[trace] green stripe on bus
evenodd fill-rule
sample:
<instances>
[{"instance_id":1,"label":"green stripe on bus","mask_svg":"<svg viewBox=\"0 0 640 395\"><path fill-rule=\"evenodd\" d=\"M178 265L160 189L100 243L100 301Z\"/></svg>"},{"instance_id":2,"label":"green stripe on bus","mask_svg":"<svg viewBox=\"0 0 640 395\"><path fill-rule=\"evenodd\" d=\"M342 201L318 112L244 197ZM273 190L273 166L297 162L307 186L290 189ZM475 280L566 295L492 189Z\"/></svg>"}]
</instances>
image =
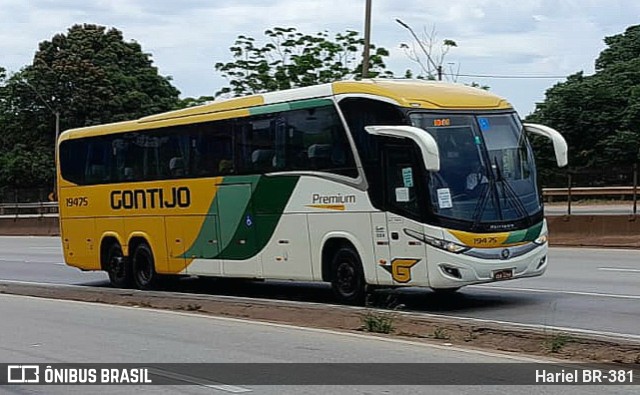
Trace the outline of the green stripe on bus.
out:
<instances>
[{"instance_id":1,"label":"green stripe on bus","mask_svg":"<svg viewBox=\"0 0 640 395\"><path fill-rule=\"evenodd\" d=\"M542 227L542 222L527 229L511 232L509 236L503 244L509 244L522 242L527 241L532 241L539 237Z\"/></svg>"},{"instance_id":2,"label":"green stripe on bus","mask_svg":"<svg viewBox=\"0 0 640 395\"><path fill-rule=\"evenodd\" d=\"M217 257L218 259L241 260L251 258L264 248L271 238L294 189L298 181L299 176L280 176L276 177L261 177L257 184L251 197L251 201L245 210L242 216L244 220L240 222L230 243L220 253Z\"/></svg>"},{"instance_id":3,"label":"green stripe on bus","mask_svg":"<svg viewBox=\"0 0 640 395\"><path fill-rule=\"evenodd\" d=\"M247 176L226 176L218 186L216 195L209 208L207 216L203 222L202 226L196 239L181 257L189 258L194 256L208 258L213 258L218 255L220 249L224 249L232 239L242 219L242 214L246 209L253 191L260 177L257 175L251 175ZM241 186L246 186L251 189L247 193L243 193L240 187L238 189L234 188L236 185ZM221 191L223 195L224 203L223 211L219 209L220 203ZM213 239L217 241L214 245L208 241Z\"/></svg>"},{"instance_id":4,"label":"green stripe on bus","mask_svg":"<svg viewBox=\"0 0 640 395\"><path fill-rule=\"evenodd\" d=\"M273 113L287 111L291 110L295 110L318 107L330 105L333 103L330 99L311 99L309 100L305 100L293 102L285 103L280 103L267 105L251 108L249 109L250 115L257 115Z\"/></svg>"},{"instance_id":5,"label":"green stripe on bus","mask_svg":"<svg viewBox=\"0 0 640 395\"><path fill-rule=\"evenodd\" d=\"M527 241L532 241L537 239L540 235L542 230L543 224L543 222L540 222L540 223L528 229L525 239Z\"/></svg>"},{"instance_id":6,"label":"green stripe on bus","mask_svg":"<svg viewBox=\"0 0 640 395\"><path fill-rule=\"evenodd\" d=\"M510 232L508 238L502 243L505 244L509 244L521 242L523 241L527 233L527 229L523 230L522 230Z\"/></svg>"}]
</instances>

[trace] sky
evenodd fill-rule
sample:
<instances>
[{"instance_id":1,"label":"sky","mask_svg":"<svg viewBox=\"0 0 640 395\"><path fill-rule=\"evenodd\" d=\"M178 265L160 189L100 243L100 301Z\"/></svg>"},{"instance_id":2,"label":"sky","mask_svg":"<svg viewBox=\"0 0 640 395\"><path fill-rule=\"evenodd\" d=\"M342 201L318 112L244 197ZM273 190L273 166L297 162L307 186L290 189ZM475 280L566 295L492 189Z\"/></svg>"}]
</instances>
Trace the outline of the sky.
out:
<instances>
[{"instance_id":1,"label":"sky","mask_svg":"<svg viewBox=\"0 0 640 395\"><path fill-rule=\"evenodd\" d=\"M451 39L458 44L445 56L445 70L454 70L459 84L475 82L489 86L491 91L509 100L523 117L535 110L535 103L543 101L545 91L566 76L581 71L588 75L594 72L594 61L605 46L602 38L624 32L628 26L640 23L640 2L631 0L372 0L371 42L391 50L386 66L400 76L406 69L419 70L400 47L400 42L412 43L411 33L394 21L398 17L418 33L435 31L438 40ZM31 63L39 42L46 40L76 24L89 23L114 27L122 31L126 41L136 40L151 55L162 76L171 76L182 97L210 96L228 83L214 68L214 63L233 61L229 49L239 34L253 37L259 42L264 42L264 30L275 27L296 27L299 31L311 34L323 31L333 34L347 30L364 31L365 0L179 0L0 0L0 66L14 72Z\"/></svg>"}]
</instances>

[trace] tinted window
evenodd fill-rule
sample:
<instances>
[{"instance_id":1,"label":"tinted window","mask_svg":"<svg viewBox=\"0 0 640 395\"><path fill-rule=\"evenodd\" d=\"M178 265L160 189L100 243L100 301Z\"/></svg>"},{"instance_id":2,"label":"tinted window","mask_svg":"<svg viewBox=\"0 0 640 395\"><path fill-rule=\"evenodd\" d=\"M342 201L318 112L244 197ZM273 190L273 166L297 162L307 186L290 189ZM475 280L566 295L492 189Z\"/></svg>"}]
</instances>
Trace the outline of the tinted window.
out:
<instances>
[{"instance_id":1,"label":"tinted window","mask_svg":"<svg viewBox=\"0 0 640 395\"><path fill-rule=\"evenodd\" d=\"M78 184L84 184L84 175L87 151L84 140L66 140L61 143L59 150L60 168L61 168L62 176L69 181Z\"/></svg>"},{"instance_id":2,"label":"tinted window","mask_svg":"<svg viewBox=\"0 0 640 395\"><path fill-rule=\"evenodd\" d=\"M201 123L139 132L133 132L65 141L60 144L60 153L62 177L77 184L92 184L215 176L231 174L259 174L277 171L300 171L305 170L324 171L356 177L357 172L344 129L333 106L315 108L222 121Z\"/></svg>"},{"instance_id":3,"label":"tinted window","mask_svg":"<svg viewBox=\"0 0 640 395\"><path fill-rule=\"evenodd\" d=\"M276 154L276 165L279 169L288 170L301 170L324 171L354 177L358 177L354 159L347 139L345 130L334 107L328 106L288 112L278 119L276 126L277 133L276 138L277 147Z\"/></svg>"},{"instance_id":4,"label":"tinted window","mask_svg":"<svg viewBox=\"0 0 640 395\"><path fill-rule=\"evenodd\" d=\"M357 148L369 186L369 197L376 208L383 208L383 201L381 180L382 176L381 161L379 146L383 140L366 132L365 126L378 125L405 125L407 122L402 112L394 105L376 100L356 98L350 98L340 101L340 107L346 120Z\"/></svg>"},{"instance_id":5,"label":"tinted window","mask_svg":"<svg viewBox=\"0 0 640 395\"><path fill-rule=\"evenodd\" d=\"M264 173L282 171L321 171L357 177L357 171L345 130L333 105L307 109L257 116L237 121L236 148L238 155L238 167L242 173Z\"/></svg>"}]
</instances>

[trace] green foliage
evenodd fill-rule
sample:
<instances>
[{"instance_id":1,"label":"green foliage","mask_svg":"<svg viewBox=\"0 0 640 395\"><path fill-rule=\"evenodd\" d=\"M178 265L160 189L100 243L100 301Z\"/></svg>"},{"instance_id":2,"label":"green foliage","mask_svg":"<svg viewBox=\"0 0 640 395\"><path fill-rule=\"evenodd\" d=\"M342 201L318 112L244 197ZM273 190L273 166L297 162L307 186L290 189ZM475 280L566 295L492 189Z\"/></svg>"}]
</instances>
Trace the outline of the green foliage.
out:
<instances>
[{"instance_id":1,"label":"green foliage","mask_svg":"<svg viewBox=\"0 0 640 395\"><path fill-rule=\"evenodd\" d=\"M44 184L52 184L54 177L54 171L52 166L53 160L53 150L49 150L38 144L31 144L18 143L7 149L0 150L0 178L2 186L14 186L24 188L36 188Z\"/></svg>"},{"instance_id":2,"label":"green foliage","mask_svg":"<svg viewBox=\"0 0 640 395\"><path fill-rule=\"evenodd\" d=\"M433 337L436 339L442 340L446 340L450 339L450 336L446 330L446 329L438 327L434 330Z\"/></svg>"},{"instance_id":3,"label":"green foliage","mask_svg":"<svg viewBox=\"0 0 640 395\"><path fill-rule=\"evenodd\" d=\"M394 318L390 315L386 314L366 313L362 318L363 327L365 331L375 333L382 333L387 334L392 332L394 328L393 321L394 323Z\"/></svg>"},{"instance_id":4,"label":"green foliage","mask_svg":"<svg viewBox=\"0 0 640 395\"><path fill-rule=\"evenodd\" d=\"M609 47L602 52L596 62L596 74L587 77L581 72L569 76L565 82L559 83L547 90L544 102L538 103L533 114L527 117L527 121L543 123L555 128L565 136L569 146L570 166L575 169L595 167L629 166L640 160L640 25L630 27L622 34L606 38L605 42ZM540 148L545 145L544 149L538 156L542 171L543 182L553 171L552 151L546 141L535 139L534 144Z\"/></svg>"},{"instance_id":5,"label":"green foliage","mask_svg":"<svg viewBox=\"0 0 640 395\"><path fill-rule=\"evenodd\" d=\"M114 28L92 25L74 25L64 34L56 34L51 40L40 42L32 64L9 76L4 69L0 69L0 127L3 132L0 136L0 156L3 168L0 172L0 184L21 188L27 185L51 186L53 181L53 159L56 118L55 113L59 114L61 131L76 127L127 120L172 109L179 104L179 91L171 85L170 78L160 76L151 59L151 55L143 52L139 43L124 41L122 32Z\"/></svg>"},{"instance_id":6,"label":"green foliage","mask_svg":"<svg viewBox=\"0 0 640 395\"><path fill-rule=\"evenodd\" d=\"M321 32L314 35L304 34L292 27L288 28L277 27L264 31L268 42L263 45L257 43L254 38L240 35L230 49L234 60L227 63L215 63L215 69L228 79L230 86L221 89L217 94L231 94L235 96L314 85L336 81L351 77L360 78L362 66L361 56L363 51L364 39L360 37L358 32L349 30L344 33L339 33L332 37L326 32ZM389 77L393 74L385 69L384 58L390 55L386 49L371 45L369 77Z\"/></svg>"},{"instance_id":7,"label":"green foliage","mask_svg":"<svg viewBox=\"0 0 640 395\"><path fill-rule=\"evenodd\" d=\"M177 102L176 109L180 109L192 107L201 105L215 100L215 97L211 96L201 96L197 98L188 97L183 99L181 99L178 103Z\"/></svg>"},{"instance_id":8,"label":"green foliage","mask_svg":"<svg viewBox=\"0 0 640 395\"><path fill-rule=\"evenodd\" d=\"M552 353L557 353L561 351L568 343L572 341L572 339L569 335L562 333L558 333L552 335L545 340L544 345L547 350Z\"/></svg>"},{"instance_id":9,"label":"green foliage","mask_svg":"<svg viewBox=\"0 0 640 395\"><path fill-rule=\"evenodd\" d=\"M160 76L156 67L152 65L151 55L143 52L141 46L136 42L124 42L123 33L114 28L108 29L104 26L88 25L73 25L66 34L57 34L51 40L40 43L32 64L26 67L21 73L24 81L33 86L44 100L49 100L50 106L61 111L61 117L65 128L127 120L172 109L178 102L179 91L171 85L170 78Z\"/></svg>"}]
</instances>

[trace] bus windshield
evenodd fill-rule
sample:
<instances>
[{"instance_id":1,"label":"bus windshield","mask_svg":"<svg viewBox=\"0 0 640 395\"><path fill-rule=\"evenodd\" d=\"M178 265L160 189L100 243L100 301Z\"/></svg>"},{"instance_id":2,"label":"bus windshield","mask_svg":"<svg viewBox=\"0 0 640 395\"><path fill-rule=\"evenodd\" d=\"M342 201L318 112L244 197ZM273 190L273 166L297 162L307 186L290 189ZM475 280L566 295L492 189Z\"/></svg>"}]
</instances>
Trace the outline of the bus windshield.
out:
<instances>
[{"instance_id":1,"label":"bus windshield","mask_svg":"<svg viewBox=\"0 0 640 395\"><path fill-rule=\"evenodd\" d=\"M427 182L432 210L436 216L472 223L474 229L480 223L502 223L525 219L539 213L541 208L535 177L535 170L532 153L521 124L515 114L459 115L447 115L428 113L414 113L410 115L412 124L425 130L435 138L439 146L441 163L440 171L429 173Z\"/></svg>"}]
</instances>

